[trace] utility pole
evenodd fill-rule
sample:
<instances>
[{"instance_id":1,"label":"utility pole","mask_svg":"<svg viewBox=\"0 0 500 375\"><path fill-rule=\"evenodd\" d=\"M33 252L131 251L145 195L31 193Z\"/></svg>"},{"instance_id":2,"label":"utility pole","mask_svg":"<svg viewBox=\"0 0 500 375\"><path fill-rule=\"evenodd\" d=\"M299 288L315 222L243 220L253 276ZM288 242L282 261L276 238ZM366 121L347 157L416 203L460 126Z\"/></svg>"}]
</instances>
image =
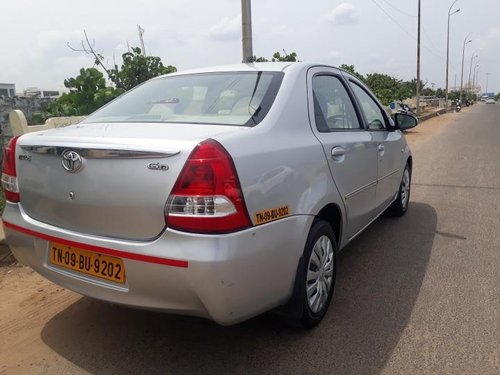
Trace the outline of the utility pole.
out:
<instances>
[{"instance_id":1,"label":"utility pole","mask_svg":"<svg viewBox=\"0 0 500 375\"><path fill-rule=\"evenodd\" d=\"M458 13L460 10L460 8L451 13L451 11L453 7L458 0L455 0L451 5L448 12L447 34L447 47L446 68L446 79L445 100L445 107L448 108L448 101L449 81L449 45L450 23L450 19L451 15Z\"/></svg>"},{"instance_id":2,"label":"utility pole","mask_svg":"<svg viewBox=\"0 0 500 375\"><path fill-rule=\"evenodd\" d=\"M468 41L468 39L471 34L470 32L465 38L463 44L462 62L461 71L461 76L460 95L460 102L462 102L463 86L463 74L464 64L465 46L469 43L473 41L470 38Z\"/></svg>"},{"instance_id":3,"label":"utility pole","mask_svg":"<svg viewBox=\"0 0 500 375\"><path fill-rule=\"evenodd\" d=\"M251 0L241 0L242 18L242 52L243 56L242 63L249 63L253 62L252 36L252 30L251 7Z\"/></svg>"},{"instance_id":4,"label":"utility pole","mask_svg":"<svg viewBox=\"0 0 500 375\"><path fill-rule=\"evenodd\" d=\"M142 53L145 57L146 55L146 54L144 42L143 35L145 30L139 25L137 25L138 29L139 37L141 45L142 51Z\"/></svg>"},{"instance_id":5,"label":"utility pole","mask_svg":"<svg viewBox=\"0 0 500 375\"><path fill-rule=\"evenodd\" d=\"M416 114L419 115L420 113L420 32L421 26L420 28L421 22L421 2L422 1L418 0L418 24L417 45L417 76L416 81L417 79L416 86Z\"/></svg>"}]
</instances>

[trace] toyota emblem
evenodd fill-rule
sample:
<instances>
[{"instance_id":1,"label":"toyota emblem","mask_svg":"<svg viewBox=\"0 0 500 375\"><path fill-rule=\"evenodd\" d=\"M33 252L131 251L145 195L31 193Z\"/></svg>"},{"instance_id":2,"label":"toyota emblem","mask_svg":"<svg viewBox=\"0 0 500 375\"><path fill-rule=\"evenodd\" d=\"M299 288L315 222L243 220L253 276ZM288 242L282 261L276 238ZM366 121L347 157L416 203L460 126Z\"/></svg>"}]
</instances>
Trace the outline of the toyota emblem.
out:
<instances>
[{"instance_id":1,"label":"toyota emblem","mask_svg":"<svg viewBox=\"0 0 500 375\"><path fill-rule=\"evenodd\" d=\"M67 150L62 155L62 165L65 170L71 173L75 173L79 171L83 165L82 157L76 152L75 151Z\"/></svg>"}]
</instances>

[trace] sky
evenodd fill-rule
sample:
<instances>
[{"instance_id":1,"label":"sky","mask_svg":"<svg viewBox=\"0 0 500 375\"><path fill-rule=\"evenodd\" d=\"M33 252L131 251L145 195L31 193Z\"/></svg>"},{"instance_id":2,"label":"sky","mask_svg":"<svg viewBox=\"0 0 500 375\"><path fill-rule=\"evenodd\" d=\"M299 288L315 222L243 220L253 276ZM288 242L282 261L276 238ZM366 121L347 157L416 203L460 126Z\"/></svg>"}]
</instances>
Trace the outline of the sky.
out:
<instances>
[{"instance_id":1,"label":"sky","mask_svg":"<svg viewBox=\"0 0 500 375\"><path fill-rule=\"evenodd\" d=\"M84 29L95 43L95 47L104 57L108 68L121 61L121 54L127 51L127 45L140 46L137 24L144 29L144 41L147 54L161 57L164 64L176 66L179 70L240 62L242 58L241 37L241 0L88 0L82 1L60 0L0 0L0 83L15 83L18 93L25 88L61 89L65 78L77 76L80 68L93 66L93 59L84 53L71 50L68 46L80 48ZM252 0L253 51L256 56L271 57L275 51L296 52L301 61L324 63L338 66L344 63L355 66L360 73L384 73L406 80L416 77L417 0ZM500 0L458 0L452 10L461 9L450 17L450 87L460 86L463 44L467 34L471 33L465 48L464 84L468 82L470 69L478 71L478 81L484 91L495 92L500 91ZM421 76L427 87L445 87L446 39L448 12L453 0L421 0L422 25Z\"/></svg>"}]
</instances>

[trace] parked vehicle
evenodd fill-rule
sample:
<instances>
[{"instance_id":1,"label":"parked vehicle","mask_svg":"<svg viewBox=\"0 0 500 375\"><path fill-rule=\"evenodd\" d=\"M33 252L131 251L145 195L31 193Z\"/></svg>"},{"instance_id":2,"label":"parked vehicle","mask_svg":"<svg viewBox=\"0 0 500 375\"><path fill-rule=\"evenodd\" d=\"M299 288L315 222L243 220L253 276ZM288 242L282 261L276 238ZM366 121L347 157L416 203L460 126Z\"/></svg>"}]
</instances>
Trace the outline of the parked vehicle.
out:
<instances>
[{"instance_id":1,"label":"parked vehicle","mask_svg":"<svg viewBox=\"0 0 500 375\"><path fill-rule=\"evenodd\" d=\"M489 97L491 98L486 99L486 104L494 104L496 103L494 98Z\"/></svg>"},{"instance_id":2,"label":"parked vehicle","mask_svg":"<svg viewBox=\"0 0 500 375\"><path fill-rule=\"evenodd\" d=\"M405 113L413 114L413 112L410 106L404 103L400 102L398 103L399 107L399 108L398 112Z\"/></svg>"},{"instance_id":3,"label":"parked vehicle","mask_svg":"<svg viewBox=\"0 0 500 375\"><path fill-rule=\"evenodd\" d=\"M309 328L320 322L328 309L335 285L337 253L386 210L399 217L408 210L413 157L401 131L418 125L415 116L399 113L393 121L373 95L355 76L334 67L301 63L264 63L212 68L172 74L150 80L103 107L78 124L14 138L6 148L2 180L7 200L3 221L7 240L16 258L55 283L85 295L118 304L208 318L224 325L236 323L277 307L289 320Z\"/></svg>"},{"instance_id":4,"label":"parked vehicle","mask_svg":"<svg viewBox=\"0 0 500 375\"><path fill-rule=\"evenodd\" d=\"M455 106L455 110L456 112L460 112L461 110L461 106L460 101L457 101Z\"/></svg>"}]
</instances>

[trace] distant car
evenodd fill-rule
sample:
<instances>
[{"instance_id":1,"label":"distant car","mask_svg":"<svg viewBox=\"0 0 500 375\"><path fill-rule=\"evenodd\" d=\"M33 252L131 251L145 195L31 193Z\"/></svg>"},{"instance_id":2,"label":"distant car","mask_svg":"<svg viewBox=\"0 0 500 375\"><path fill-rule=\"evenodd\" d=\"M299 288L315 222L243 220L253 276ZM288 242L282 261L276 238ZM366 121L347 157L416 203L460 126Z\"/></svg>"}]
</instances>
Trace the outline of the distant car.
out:
<instances>
[{"instance_id":1,"label":"distant car","mask_svg":"<svg viewBox=\"0 0 500 375\"><path fill-rule=\"evenodd\" d=\"M494 98L490 98L486 99L486 104L495 104L496 102Z\"/></svg>"},{"instance_id":2,"label":"distant car","mask_svg":"<svg viewBox=\"0 0 500 375\"><path fill-rule=\"evenodd\" d=\"M1 181L7 198L3 221L6 237L15 257L55 283L85 295L118 304L208 318L227 326L275 308L294 322L310 328L320 322L327 310L334 290L337 253L386 210L397 217L406 214L409 204L413 156L401 131L418 125L415 117L397 112L393 121L369 89L351 74L333 67L303 63L264 63L212 68L172 74L150 80L95 112L77 125L14 137L6 148Z\"/></svg>"}]
</instances>

